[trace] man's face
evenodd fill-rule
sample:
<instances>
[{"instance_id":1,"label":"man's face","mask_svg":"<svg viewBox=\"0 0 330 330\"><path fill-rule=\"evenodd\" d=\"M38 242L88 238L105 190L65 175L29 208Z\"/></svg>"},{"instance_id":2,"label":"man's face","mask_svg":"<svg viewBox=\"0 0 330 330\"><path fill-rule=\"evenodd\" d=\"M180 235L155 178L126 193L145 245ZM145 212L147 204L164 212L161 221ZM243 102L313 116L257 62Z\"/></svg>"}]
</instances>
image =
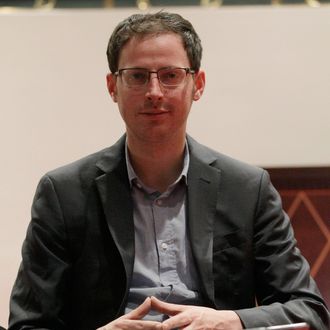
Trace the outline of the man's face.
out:
<instances>
[{"instance_id":1,"label":"man's face","mask_svg":"<svg viewBox=\"0 0 330 330\"><path fill-rule=\"evenodd\" d=\"M175 138L181 138L185 137L187 119L193 100L198 100L203 93L205 81L204 72L200 71L194 75L188 73L179 86L163 87L159 81L156 74L152 73L149 81L144 86L136 87L127 86L120 76L116 77L110 73L107 77L107 83L109 92L113 100L118 103L119 110L126 125L128 142L145 142L150 143L169 142ZM147 36L143 38L132 38L121 50L119 61L119 69L132 68L144 68L151 71L156 71L162 68L175 67L190 68L190 63L182 43L180 36L172 33L155 36Z\"/></svg>"}]
</instances>

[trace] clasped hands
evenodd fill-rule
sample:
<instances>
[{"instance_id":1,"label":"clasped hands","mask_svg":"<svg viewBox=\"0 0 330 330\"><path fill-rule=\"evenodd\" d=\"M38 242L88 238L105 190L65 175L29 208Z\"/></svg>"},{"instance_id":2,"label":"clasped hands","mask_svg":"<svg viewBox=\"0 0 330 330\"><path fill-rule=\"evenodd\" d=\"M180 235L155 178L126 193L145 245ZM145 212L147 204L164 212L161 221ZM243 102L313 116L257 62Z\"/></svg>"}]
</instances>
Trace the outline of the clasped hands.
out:
<instances>
[{"instance_id":1,"label":"clasped hands","mask_svg":"<svg viewBox=\"0 0 330 330\"><path fill-rule=\"evenodd\" d=\"M221 310L217 310L210 308L197 306L181 305L174 304L163 302L154 297L148 297L142 304L135 309L104 326L96 330L133 330L137 329L142 330L169 330L173 329L188 330L239 330L243 329L241 322L237 314L233 311ZM150 310L154 310L169 316L169 318L161 323L159 322L143 320L143 317L148 314Z\"/></svg>"}]
</instances>

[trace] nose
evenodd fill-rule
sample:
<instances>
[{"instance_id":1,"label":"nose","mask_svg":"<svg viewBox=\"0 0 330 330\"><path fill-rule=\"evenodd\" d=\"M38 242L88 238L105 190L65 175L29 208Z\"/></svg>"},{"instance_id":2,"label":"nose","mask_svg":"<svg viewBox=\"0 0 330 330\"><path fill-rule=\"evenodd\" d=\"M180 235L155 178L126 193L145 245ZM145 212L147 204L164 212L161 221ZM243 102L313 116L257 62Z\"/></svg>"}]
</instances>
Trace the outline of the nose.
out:
<instances>
[{"instance_id":1,"label":"nose","mask_svg":"<svg viewBox=\"0 0 330 330\"><path fill-rule=\"evenodd\" d=\"M151 101L158 101L162 100L163 96L163 94L162 87L158 79L157 73L153 72L154 73L150 73L150 79L147 86L146 97Z\"/></svg>"}]
</instances>

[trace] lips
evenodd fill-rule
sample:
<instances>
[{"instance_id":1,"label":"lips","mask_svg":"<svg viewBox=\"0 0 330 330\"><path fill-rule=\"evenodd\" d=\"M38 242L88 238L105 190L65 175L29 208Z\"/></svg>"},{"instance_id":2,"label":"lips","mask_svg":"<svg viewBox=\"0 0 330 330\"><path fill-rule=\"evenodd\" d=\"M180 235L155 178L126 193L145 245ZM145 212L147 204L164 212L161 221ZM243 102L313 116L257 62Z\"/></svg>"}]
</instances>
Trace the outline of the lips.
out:
<instances>
[{"instance_id":1,"label":"lips","mask_svg":"<svg viewBox=\"0 0 330 330\"><path fill-rule=\"evenodd\" d=\"M140 110L140 114L145 116L152 117L160 117L171 112L160 102L151 103L153 102L147 102L143 105L145 106L141 109Z\"/></svg>"},{"instance_id":2,"label":"lips","mask_svg":"<svg viewBox=\"0 0 330 330\"><path fill-rule=\"evenodd\" d=\"M160 116L168 113L170 112L166 109L159 107L155 106L153 107L146 107L143 109L141 109L142 111L141 110L140 114L148 116Z\"/></svg>"},{"instance_id":3,"label":"lips","mask_svg":"<svg viewBox=\"0 0 330 330\"><path fill-rule=\"evenodd\" d=\"M140 113L143 115L152 116L158 116L163 115L168 113L168 111L161 111L155 112L155 111L153 112L144 112Z\"/></svg>"}]
</instances>

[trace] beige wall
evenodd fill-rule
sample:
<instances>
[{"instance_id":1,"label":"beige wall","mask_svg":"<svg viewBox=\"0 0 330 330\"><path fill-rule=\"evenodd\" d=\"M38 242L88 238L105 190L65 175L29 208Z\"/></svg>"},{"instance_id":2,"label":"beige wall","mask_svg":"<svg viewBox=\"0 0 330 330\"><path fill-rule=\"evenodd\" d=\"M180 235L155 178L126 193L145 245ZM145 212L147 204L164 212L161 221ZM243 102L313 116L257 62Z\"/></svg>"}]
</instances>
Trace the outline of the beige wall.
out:
<instances>
[{"instance_id":1,"label":"beige wall","mask_svg":"<svg viewBox=\"0 0 330 330\"><path fill-rule=\"evenodd\" d=\"M108 36L118 21L129 14L131 10L92 11L84 10L43 12L29 11L0 15L0 145L1 149L0 194L1 207L0 232L0 324L7 325L9 293L20 261L20 249L29 219L30 206L37 182L44 172L111 144L121 135L124 129L115 106L108 97L105 86L105 75L107 71L105 49ZM200 141L228 154L254 164L265 166L330 165L330 6L314 9L303 6L279 8L259 7L209 9L187 8L171 9L182 13L193 22L203 41L204 51L203 66L207 73L207 87L203 99L194 105L188 131Z\"/></svg>"}]
</instances>

